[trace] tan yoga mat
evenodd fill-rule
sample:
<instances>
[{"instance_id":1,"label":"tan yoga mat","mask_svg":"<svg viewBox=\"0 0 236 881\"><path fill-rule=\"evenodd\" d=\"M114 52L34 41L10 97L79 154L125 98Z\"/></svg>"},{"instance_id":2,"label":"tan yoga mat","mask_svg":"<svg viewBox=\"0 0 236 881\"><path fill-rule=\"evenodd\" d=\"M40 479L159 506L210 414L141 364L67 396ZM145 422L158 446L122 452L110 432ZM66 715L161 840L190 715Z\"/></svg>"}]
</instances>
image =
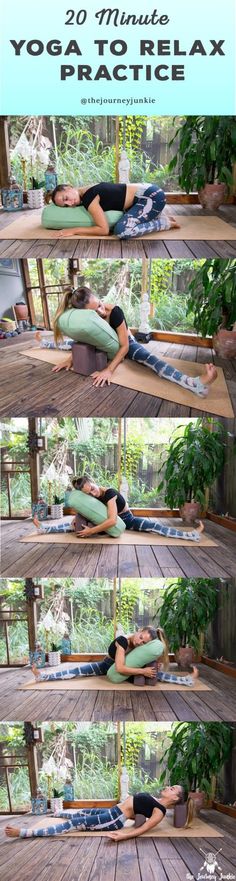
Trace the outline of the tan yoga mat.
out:
<instances>
[{"instance_id":1,"label":"tan yoga mat","mask_svg":"<svg viewBox=\"0 0 236 881\"><path fill-rule=\"evenodd\" d=\"M144 236L140 237L141 239L160 240L236 240L236 228L219 217L215 216L205 216L203 212L198 216L192 215L178 215L177 219L181 228L150 233ZM44 229L40 224L41 212L36 212L33 216L26 211L24 216L15 220L5 228L1 230L0 237L1 240L14 239L31 240L38 239L42 240L57 239L60 237L60 230ZM89 234L89 227L88 234L80 236L67 236L75 241L81 239L90 240L96 238L101 240L114 239L118 239L116 235L94 237Z\"/></svg>"},{"instance_id":2,"label":"tan yoga mat","mask_svg":"<svg viewBox=\"0 0 236 881\"><path fill-rule=\"evenodd\" d=\"M177 384L160 377L151 370L126 358L117 368L112 375L111 382L117 385L164 399L179 404L227 418L234 418L234 413L222 367L218 369L217 380L209 388L209 392L206 398L199 397L191 392L182 388ZM20 352L21 355L58 366L64 361L66 353L61 351L47 349L31 348ZM166 362L178 370L191 376L195 377L204 372L204 365L178 359L164 358ZM149 353L155 354L159 357L158 343L152 341L147 347Z\"/></svg>"},{"instance_id":3,"label":"tan yoga mat","mask_svg":"<svg viewBox=\"0 0 236 881\"><path fill-rule=\"evenodd\" d=\"M142 836L143 838L150 837L160 838L164 837L175 838L194 838L198 837L203 838L224 837L219 830L197 817L193 821L192 825L190 827L181 829L173 827L173 818L165 816L159 825ZM103 831L70 831L72 832L63 833L60 837L68 838L69 837L107 837L107 833ZM61 818L49 817L48 815L35 821L34 828L43 828L52 825L58 825L64 820Z\"/></svg>"},{"instance_id":4,"label":"tan yoga mat","mask_svg":"<svg viewBox=\"0 0 236 881\"><path fill-rule=\"evenodd\" d=\"M37 682L35 679L18 688L18 690L26 690L77 691L85 690L86 691L116 691L120 692L127 691L149 691L153 692L164 691L210 691L212 690L199 679L191 686L186 686L181 684L175 683L158 682L155 686L136 686L129 682L125 681L122 683L113 683L105 676L93 676L89 677L49 681ZM63 668L73 669L76 664L71 662L52 669L47 672L57 672Z\"/></svg>"},{"instance_id":5,"label":"tan yoga mat","mask_svg":"<svg viewBox=\"0 0 236 881\"><path fill-rule=\"evenodd\" d=\"M97 537L79 538L73 533L45 534L41 535L36 532L23 537L19 540L24 543L49 543L62 544L66 545L72 543L86 546L91 545L111 545L134 546L138 545L157 546L190 546L195 548L200 547L217 547L217 543L204 533L201 534L200 541L196 542L179 538L171 538L153 533L144 533L127 530L118 538L113 538L103 534L97 535ZM177 523L173 524L177 527Z\"/></svg>"}]
</instances>

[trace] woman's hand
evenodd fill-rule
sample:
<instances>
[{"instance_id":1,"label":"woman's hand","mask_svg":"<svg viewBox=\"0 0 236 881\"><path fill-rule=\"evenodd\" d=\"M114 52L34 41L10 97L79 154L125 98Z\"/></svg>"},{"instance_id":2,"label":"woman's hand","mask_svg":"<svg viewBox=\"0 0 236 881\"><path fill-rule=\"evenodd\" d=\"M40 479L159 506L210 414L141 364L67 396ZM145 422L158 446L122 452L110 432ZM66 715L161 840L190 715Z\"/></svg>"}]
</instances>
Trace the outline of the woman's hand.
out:
<instances>
[{"instance_id":1,"label":"woman's hand","mask_svg":"<svg viewBox=\"0 0 236 881\"><path fill-rule=\"evenodd\" d=\"M68 228L70 229L63 229L57 230L57 236L58 238L71 237L78 233L72 228Z\"/></svg>"},{"instance_id":2,"label":"woman's hand","mask_svg":"<svg viewBox=\"0 0 236 881\"><path fill-rule=\"evenodd\" d=\"M93 535L93 532L92 527L83 526L82 529L82 531L76 533L77 536L88 537L91 535Z\"/></svg>"},{"instance_id":3,"label":"woman's hand","mask_svg":"<svg viewBox=\"0 0 236 881\"><path fill-rule=\"evenodd\" d=\"M53 367L52 372L56 372L55 373L59 372L64 369L67 371L69 371L72 367L73 360L71 354L67 355L61 364Z\"/></svg>"},{"instance_id":4,"label":"woman's hand","mask_svg":"<svg viewBox=\"0 0 236 881\"><path fill-rule=\"evenodd\" d=\"M146 667L141 669L143 670L142 671L145 676L145 678L156 678L156 669L153 667Z\"/></svg>"},{"instance_id":5,"label":"woman's hand","mask_svg":"<svg viewBox=\"0 0 236 881\"><path fill-rule=\"evenodd\" d=\"M112 832L108 832L106 835L106 837L111 839L112 840L117 841L124 840L126 836L125 835L123 831L124 830L119 830Z\"/></svg>"},{"instance_id":6,"label":"woman's hand","mask_svg":"<svg viewBox=\"0 0 236 881\"><path fill-rule=\"evenodd\" d=\"M102 370L103 371L95 372L91 375L94 381L93 382L93 386L98 387L103 387L106 383L110 386L112 376L112 372L109 367L107 367Z\"/></svg>"}]
</instances>

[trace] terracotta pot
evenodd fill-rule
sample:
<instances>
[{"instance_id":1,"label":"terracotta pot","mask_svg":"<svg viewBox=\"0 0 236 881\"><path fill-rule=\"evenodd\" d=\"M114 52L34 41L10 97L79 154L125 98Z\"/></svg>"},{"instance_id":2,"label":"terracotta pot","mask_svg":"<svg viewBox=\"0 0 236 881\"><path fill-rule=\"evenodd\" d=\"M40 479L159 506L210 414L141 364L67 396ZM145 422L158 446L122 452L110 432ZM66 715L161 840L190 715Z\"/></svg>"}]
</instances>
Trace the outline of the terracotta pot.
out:
<instances>
[{"instance_id":1,"label":"terracotta pot","mask_svg":"<svg viewBox=\"0 0 236 881\"><path fill-rule=\"evenodd\" d=\"M180 507L180 515L185 525L192 526L196 525L196 520L200 519L201 506L199 502L192 501L190 502L185 502L183 506Z\"/></svg>"},{"instance_id":2,"label":"terracotta pot","mask_svg":"<svg viewBox=\"0 0 236 881\"><path fill-rule=\"evenodd\" d=\"M27 320L28 318L28 309L26 304L20 303L21 304L16 304L14 307L14 309L17 320L21 321L23 320Z\"/></svg>"},{"instance_id":3,"label":"terracotta pot","mask_svg":"<svg viewBox=\"0 0 236 881\"><path fill-rule=\"evenodd\" d=\"M213 211L217 210L220 206L225 200L227 189L226 184L220 183L210 184L206 183L204 187L198 193L199 201L203 208Z\"/></svg>"},{"instance_id":4,"label":"terracotta pot","mask_svg":"<svg viewBox=\"0 0 236 881\"><path fill-rule=\"evenodd\" d=\"M180 647L178 651L175 654L178 665L178 666L181 670L185 670L193 665L194 655L194 651L192 647L190 646L186 646L188 647Z\"/></svg>"},{"instance_id":5,"label":"terracotta pot","mask_svg":"<svg viewBox=\"0 0 236 881\"><path fill-rule=\"evenodd\" d=\"M202 791L197 791L195 792L189 792L189 796L190 796L194 803L195 811L197 815L204 806L205 800L205 793Z\"/></svg>"},{"instance_id":6,"label":"terracotta pot","mask_svg":"<svg viewBox=\"0 0 236 881\"><path fill-rule=\"evenodd\" d=\"M236 331L230 331L222 328L218 332L213 338L213 345L215 350L220 357L225 358L229 358L231 359L236 357Z\"/></svg>"}]
</instances>

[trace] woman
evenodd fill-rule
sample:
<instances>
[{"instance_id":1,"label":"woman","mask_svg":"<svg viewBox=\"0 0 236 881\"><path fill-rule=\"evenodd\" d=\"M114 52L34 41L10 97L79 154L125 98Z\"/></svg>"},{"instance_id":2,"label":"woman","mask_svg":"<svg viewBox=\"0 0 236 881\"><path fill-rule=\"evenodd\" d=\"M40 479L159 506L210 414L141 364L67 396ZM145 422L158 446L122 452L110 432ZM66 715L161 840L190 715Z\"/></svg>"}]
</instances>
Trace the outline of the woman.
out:
<instances>
[{"instance_id":1,"label":"woman","mask_svg":"<svg viewBox=\"0 0 236 881\"><path fill-rule=\"evenodd\" d=\"M123 310L119 306L105 303L94 295L88 287L84 286L66 293L57 311L54 321L54 338L57 347L68 349L74 342L69 340L64 341L58 325L58 320L63 313L70 309L88 309L96 311L98 315L110 324L117 334L119 343L119 351L105 369L92 374L94 387L110 385L112 375L120 363L127 358L148 367L160 376L201 397L206 397L208 393L208 386L216 380L217 370L213 364L206 364L203 374L195 378L181 372L149 352L148 349L135 340L128 327ZM72 354L68 353L61 366L53 368L54 372L64 369L69 370L72 366ZM45 348L53 348L54 344L43 339L41 345ZM42 340L38 331L36 337L37 341Z\"/></svg>"},{"instance_id":2,"label":"woman","mask_svg":"<svg viewBox=\"0 0 236 881\"><path fill-rule=\"evenodd\" d=\"M169 666L168 647L164 632L161 628L155 629L148 626L127 637L124 635L117 636L110 644L107 657L101 661L95 661L87 663L82 663L71 669L67 668L57 672L51 673L45 672L37 668L35 664L32 665L32 671L37 681L52 681L65 678L68 679L86 676L95 676L106 675L110 667L115 663L116 671L131 678L144 673L144 667L138 668L130 667L128 662L126 665L126 658L131 650L137 647L145 644L155 639L159 639L160 645L160 650L156 657L164 664L164 672L158 670L153 666L145 667L145 678L151 679L156 677L159 681L176 682L186 685L191 686L198 676L198 672L197 668L193 668L193 675L180 677L165 671Z\"/></svg>"},{"instance_id":3,"label":"woman","mask_svg":"<svg viewBox=\"0 0 236 881\"><path fill-rule=\"evenodd\" d=\"M84 525L82 531L75 533L80 537L88 538L107 531L111 527L116 525L118 515L122 519L125 524L127 530L154 533L173 538L179 538L196 542L200 540L200 534L205 529L201 520L196 530L188 531L179 529L163 525L153 518L133 516L124 497L118 490L113 487L102 487L95 483L89 475L85 474L81 477L76 477L72 480L72 484L75 489L99 499L107 508L107 516L105 520L98 525L92 527ZM56 525L51 525L45 526L38 520L37 515L34 515L33 522L40 533L44 533L73 532L75 527L75 520Z\"/></svg>"},{"instance_id":4,"label":"woman","mask_svg":"<svg viewBox=\"0 0 236 881\"><path fill-rule=\"evenodd\" d=\"M161 823L167 810L184 801L184 788L180 785L166 786L161 792L158 799L144 791L127 797L124 801L112 808L104 808L82 809L78 812L70 813L64 811L54 815L65 819L60 824L42 828L30 829L7 826L4 831L8 837L26 838L52 836L58 835L73 831L106 831L108 837L115 841L121 841L138 837L153 829ZM146 817L146 821L142 826L123 828L126 820L135 820L136 816L141 814ZM189 826L194 816L194 805L190 796L188 802L187 818L185 827Z\"/></svg>"},{"instance_id":5,"label":"woman","mask_svg":"<svg viewBox=\"0 0 236 881\"><path fill-rule=\"evenodd\" d=\"M77 187L66 184L59 184L51 194L52 202L59 207L77 207L81 205L87 209L92 218L94 225L90 227L76 227L59 231L59 235L63 237L76 235L109 236L109 227L105 212L113 210L123 212L123 217L114 225L113 233L120 238L127 238L141 236L147 233L180 227L172 216L161 215L166 203L165 193L155 184L130 184L106 182L101 182L94 185Z\"/></svg>"}]
</instances>

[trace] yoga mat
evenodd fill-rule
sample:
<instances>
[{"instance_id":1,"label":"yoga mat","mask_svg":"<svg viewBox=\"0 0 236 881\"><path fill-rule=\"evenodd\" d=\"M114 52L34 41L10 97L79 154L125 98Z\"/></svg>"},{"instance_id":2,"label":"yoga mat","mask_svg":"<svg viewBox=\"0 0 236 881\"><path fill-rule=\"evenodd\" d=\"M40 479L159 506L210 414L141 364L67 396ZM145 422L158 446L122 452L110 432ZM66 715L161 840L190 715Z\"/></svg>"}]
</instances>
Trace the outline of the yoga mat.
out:
<instances>
[{"instance_id":1,"label":"yoga mat","mask_svg":"<svg viewBox=\"0 0 236 881\"><path fill-rule=\"evenodd\" d=\"M191 392L182 388L178 385L158 376L149 368L126 359L118 367L112 375L111 382L129 389L145 393L179 404L227 418L233 418L234 414L229 395L227 386L222 368L218 368L218 375L216 380L209 388L209 392L206 398L199 397ZM47 349L32 348L20 351L21 355L55 365L60 365L64 360L66 356L65 352ZM195 377L204 372L204 365L193 362L176 359L172 359L168 357L166 361L175 368L191 376ZM158 343L153 341L147 345L148 352L161 357L158 350Z\"/></svg>"},{"instance_id":2,"label":"yoga mat","mask_svg":"<svg viewBox=\"0 0 236 881\"><path fill-rule=\"evenodd\" d=\"M162 691L209 691L213 690L199 679L191 686L186 686L176 683L159 682L154 686L136 686L132 683L126 681L122 683L113 683L105 676L92 676L89 677L52 681L46 681L38 682L33 680L24 685L19 687L18 690L34 690L77 691L86 690L93 691L140 691L150 691L155 692ZM71 668L75 667L75 662L70 664L65 664L55 668L52 672L56 672L63 668Z\"/></svg>"},{"instance_id":3,"label":"yoga mat","mask_svg":"<svg viewBox=\"0 0 236 881\"><path fill-rule=\"evenodd\" d=\"M204 533L201 534L200 541L196 542L184 539L171 538L153 533L136 532L127 530L118 538L113 538L103 534L97 535L97 537L83 538L77 538L74 533L45 534L41 535L36 532L28 535L19 540L23 543L37 543L62 544L66 545L71 543L81 545L117 545L134 546L138 545L169 546L204 547L217 547L217 543ZM174 524L177 527L176 519Z\"/></svg>"},{"instance_id":4,"label":"yoga mat","mask_svg":"<svg viewBox=\"0 0 236 881\"><path fill-rule=\"evenodd\" d=\"M142 836L142 838L151 837L151 838L156 837L160 838L164 837L175 838L194 838L199 837L203 838L224 837L217 829L199 818L195 818L191 826L191 827L179 829L173 826L173 818L165 816L159 825ZM73 831L71 832L63 833L59 838L78 837L106 837L107 833L103 831ZM58 825L63 822L62 818L49 817L48 815L34 822L34 828L43 828L52 825Z\"/></svg>"},{"instance_id":5,"label":"yoga mat","mask_svg":"<svg viewBox=\"0 0 236 881\"><path fill-rule=\"evenodd\" d=\"M144 236L140 239L161 240L236 240L236 228L219 217L215 216L205 216L203 211L200 216L190 215L178 215L177 219L180 225L180 229L175 229L149 233ZM59 238L59 230L45 229L40 224L41 212L35 212L33 216L25 211L25 216L16 219L5 228L1 230L0 237L1 240L14 239L31 240L38 239L46 240ZM96 238L101 240L114 239L118 239L116 235L94 237L89 235L89 227L88 234L80 236L67 236L73 240L82 239L88 240Z\"/></svg>"}]
</instances>

